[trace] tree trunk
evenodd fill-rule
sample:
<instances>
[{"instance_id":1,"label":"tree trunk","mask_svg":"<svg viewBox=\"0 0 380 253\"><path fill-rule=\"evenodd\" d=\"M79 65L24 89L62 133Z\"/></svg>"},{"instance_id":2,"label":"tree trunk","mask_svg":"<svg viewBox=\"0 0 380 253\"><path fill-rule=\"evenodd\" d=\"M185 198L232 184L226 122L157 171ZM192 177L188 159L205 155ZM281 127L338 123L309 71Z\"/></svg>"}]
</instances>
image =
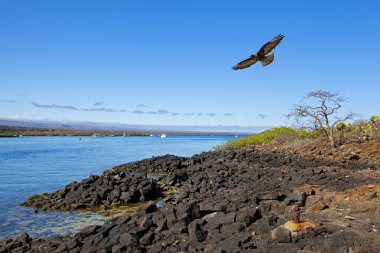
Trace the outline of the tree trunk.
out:
<instances>
[{"instance_id":1,"label":"tree trunk","mask_svg":"<svg viewBox=\"0 0 380 253\"><path fill-rule=\"evenodd\" d=\"M336 145L334 137L334 133L333 128L330 128L328 139L329 139L331 148L336 148Z\"/></svg>"},{"instance_id":2,"label":"tree trunk","mask_svg":"<svg viewBox=\"0 0 380 253\"><path fill-rule=\"evenodd\" d=\"M344 135L344 131L345 130L341 129L339 131L339 145L343 143Z\"/></svg>"}]
</instances>

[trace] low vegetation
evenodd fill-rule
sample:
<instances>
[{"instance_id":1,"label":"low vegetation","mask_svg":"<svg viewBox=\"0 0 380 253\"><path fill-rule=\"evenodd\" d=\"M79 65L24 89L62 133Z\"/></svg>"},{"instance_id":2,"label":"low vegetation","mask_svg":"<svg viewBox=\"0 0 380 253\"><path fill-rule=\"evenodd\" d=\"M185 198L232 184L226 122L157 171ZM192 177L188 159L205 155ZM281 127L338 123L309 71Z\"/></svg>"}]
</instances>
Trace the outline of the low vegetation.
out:
<instances>
[{"instance_id":1,"label":"low vegetation","mask_svg":"<svg viewBox=\"0 0 380 253\"><path fill-rule=\"evenodd\" d=\"M232 140L220 146L218 146L214 149L229 149L240 148L262 144L265 144L273 142L282 143L293 141L297 139L316 138L318 137L318 133L315 131L308 131L304 129L298 129L286 127L282 126L282 127L273 128L251 136L244 138L236 140Z\"/></svg>"},{"instance_id":2,"label":"low vegetation","mask_svg":"<svg viewBox=\"0 0 380 253\"><path fill-rule=\"evenodd\" d=\"M222 145L216 146L214 150L229 149L237 149L252 146L273 143L283 144L301 140L323 138L327 141L329 141L320 129L316 129L309 131L305 129L299 129L281 126L281 127L273 128L248 137L229 141ZM351 124L347 124L342 121L338 123L334 126L334 138L337 146L345 142L350 141L362 142L370 140L372 138L380 137L380 116L373 116L367 121L361 121Z\"/></svg>"}]
</instances>

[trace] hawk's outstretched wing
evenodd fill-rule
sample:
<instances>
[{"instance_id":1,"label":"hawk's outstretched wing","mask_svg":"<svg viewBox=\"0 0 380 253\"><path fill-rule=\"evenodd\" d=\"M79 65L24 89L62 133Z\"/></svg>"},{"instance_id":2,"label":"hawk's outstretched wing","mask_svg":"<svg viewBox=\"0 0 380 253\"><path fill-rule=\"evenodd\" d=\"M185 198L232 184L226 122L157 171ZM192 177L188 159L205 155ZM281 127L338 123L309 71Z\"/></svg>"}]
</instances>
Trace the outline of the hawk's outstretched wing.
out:
<instances>
[{"instance_id":1,"label":"hawk's outstretched wing","mask_svg":"<svg viewBox=\"0 0 380 253\"><path fill-rule=\"evenodd\" d=\"M271 40L261 47L257 54L259 56L264 56L273 50L281 41L284 37L284 35L280 34L276 36Z\"/></svg>"},{"instance_id":2,"label":"hawk's outstretched wing","mask_svg":"<svg viewBox=\"0 0 380 253\"><path fill-rule=\"evenodd\" d=\"M251 57L249 58L244 60L240 62L231 68L235 69L233 70L243 69L249 67L257 62L257 57Z\"/></svg>"}]
</instances>

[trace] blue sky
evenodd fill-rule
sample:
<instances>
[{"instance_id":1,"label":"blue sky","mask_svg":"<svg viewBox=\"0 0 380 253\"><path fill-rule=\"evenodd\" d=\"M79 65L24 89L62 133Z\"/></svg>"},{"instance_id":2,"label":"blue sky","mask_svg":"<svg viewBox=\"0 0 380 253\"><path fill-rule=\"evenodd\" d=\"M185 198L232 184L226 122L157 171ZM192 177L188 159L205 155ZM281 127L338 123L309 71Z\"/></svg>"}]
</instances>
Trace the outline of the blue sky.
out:
<instances>
[{"instance_id":1,"label":"blue sky","mask_svg":"<svg viewBox=\"0 0 380 253\"><path fill-rule=\"evenodd\" d=\"M343 90L349 101L342 111L354 111L366 118L373 114L379 114L380 102L380 62L379 42L380 38L380 4L376 1L248 1L80 1L63 0L51 1L29 1L5 0L0 2L0 118L19 118L123 123L133 124L273 126L287 123L284 117L294 103L298 103L307 92L319 89L334 91ZM232 66L254 53L266 42L281 32L287 36L275 50L275 60L270 66L262 67L258 64L248 69L237 71L230 70Z\"/></svg>"}]
</instances>

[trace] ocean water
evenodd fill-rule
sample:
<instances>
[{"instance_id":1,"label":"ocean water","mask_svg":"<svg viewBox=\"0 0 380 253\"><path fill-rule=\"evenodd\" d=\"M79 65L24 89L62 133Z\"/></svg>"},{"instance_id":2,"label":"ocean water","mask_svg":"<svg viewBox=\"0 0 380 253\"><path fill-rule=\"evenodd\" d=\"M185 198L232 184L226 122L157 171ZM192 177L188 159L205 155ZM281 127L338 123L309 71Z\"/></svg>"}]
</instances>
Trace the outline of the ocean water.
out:
<instances>
[{"instance_id":1,"label":"ocean water","mask_svg":"<svg viewBox=\"0 0 380 253\"><path fill-rule=\"evenodd\" d=\"M113 166L154 156L168 154L173 154L181 156L190 156L201 152L210 150L215 146L231 139L231 136L168 136L167 138L151 137L106 137L102 138L84 137L38 137L0 138L0 240L11 238L21 233L25 232L35 237L46 237L54 235L70 235L91 224L102 224L107 218L98 213L80 212L71 211L65 212L50 211L34 213L31 208L18 206L18 204L26 201L28 196L35 194L54 191L73 181L78 181L92 174L101 174L104 170Z\"/></svg>"}]
</instances>

